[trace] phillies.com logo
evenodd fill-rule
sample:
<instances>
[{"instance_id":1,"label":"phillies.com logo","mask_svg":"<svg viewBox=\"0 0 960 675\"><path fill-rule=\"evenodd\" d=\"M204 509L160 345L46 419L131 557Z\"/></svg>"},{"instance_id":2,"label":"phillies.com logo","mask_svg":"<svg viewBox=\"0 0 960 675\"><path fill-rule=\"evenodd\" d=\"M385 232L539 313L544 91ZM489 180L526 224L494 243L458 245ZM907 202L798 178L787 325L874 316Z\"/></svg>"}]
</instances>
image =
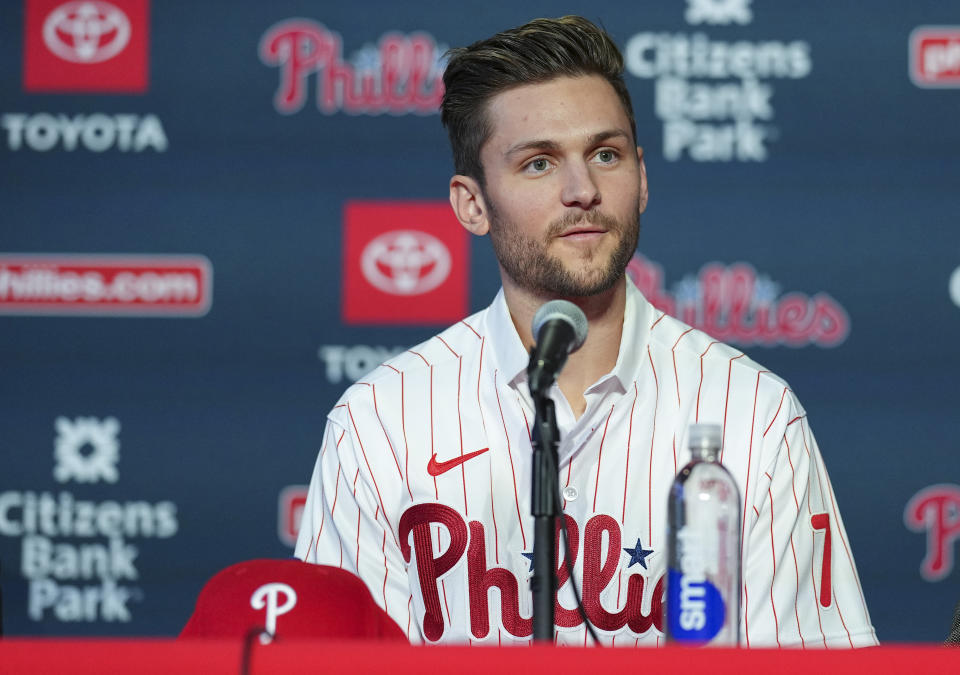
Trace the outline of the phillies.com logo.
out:
<instances>
[{"instance_id":1,"label":"phillies.com logo","mask_svg":"<svg viewBox=\"0 0 960 675\"><path fill-rule=\"evenodd\" d=\"M264 65L280 67L280 83L274 98L274 107L279 113L290 114L299 111L306 101L308 76L316 74L316 105L321 112L328 115L341 111L351 114L433 114L437 112L443 94L442 75L445 66L442 56L445 50L428 33L416 32L407 35L392 31L381 37L377 46L367 45L345 60L341 35L310 19L296 18L282 21L270 27L260 40L259 55Z\"/></svg>"},{"instance_id":2,"label":"phillies.com logo","mask_svg":"<svg viewBox=\"0 0 960 675\"><path fill-rule=\"evenodd\" d=\"M780 294L780 286L764 275L759 275L748 263L737 263L727 266L720 263L710 263L702 267L696 277L688 275L668 291L664 287L662 266L636 254L628 265L627 272L644 296L658 309L720 340L742 346L754 345L802 347L811 344L826 348L839 346L850 333L850 320L844 308L827 293L818 293L811 297L798 292Z\"/></svg>"},{"instance_id":3,"label":"phillies.com logo","mask_svg":"<svg viewBox=\"0 0 960 675\"><path fill-rule=\"evenodd\" d=\"M926 555L920 566L920 574L926 580L932 582L943 580L952 572L954 564L954 544L960 537L960 486L949 484L935 484L922 489L909 500L904 511L904 522L910 530L926 532Z\"/></svg>"},{"instance_id":4,"label":"phillies.com logo","mask_svg":"<svg viewBox=\"0 0 960 675\"><path fill-rule=\"evenodd\" d=\"M911 33L909 42L910 78L916 86L925 88L946 87L960 88L960 26L920 26Z\"/></svg>"}]
</instances>

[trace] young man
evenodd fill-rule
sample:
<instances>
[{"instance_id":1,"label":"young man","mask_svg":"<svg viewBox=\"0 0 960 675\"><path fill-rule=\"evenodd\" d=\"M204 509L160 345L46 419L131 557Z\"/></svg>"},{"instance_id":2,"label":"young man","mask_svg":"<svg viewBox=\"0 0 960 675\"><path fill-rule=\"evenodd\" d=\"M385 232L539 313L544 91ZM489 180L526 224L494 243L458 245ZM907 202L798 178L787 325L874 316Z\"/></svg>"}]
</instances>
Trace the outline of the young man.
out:
<instances>
[{"instance_id":1,"label":"young man","mask_svg":"<svg viewBox=\"0 0 960 675\"><path fill-rule=\"evenodd\" d=\"M662 644L667 492L674 476L687 460L687 428L695 421L724 425L723 461L742 490L742 641L744 645L857 646L877 644L832 489L803 409L785 383L747 357L653 308L625 276L647 200L647 182L619 51L607 35L584 18L537 20L451 53L442 112L451 139L457 173L450 182L450 200L458 220L472 233L491 237L504 285L492 305L376 369L346 392L331 413L311 484L296 551L301 560L341 566L362 578L378 602L415 642L527 643L532 633L530 589L533 526L530 507L532 403L526 381L532 317L542 303L560 297L580 305L589 320L588 340L569 359L552 392L561 434L559 475L575 573L587 615L606 645ZM561 562L556 620L558 643L586 644L586 633Z\"/></svg>"}]
</instances>

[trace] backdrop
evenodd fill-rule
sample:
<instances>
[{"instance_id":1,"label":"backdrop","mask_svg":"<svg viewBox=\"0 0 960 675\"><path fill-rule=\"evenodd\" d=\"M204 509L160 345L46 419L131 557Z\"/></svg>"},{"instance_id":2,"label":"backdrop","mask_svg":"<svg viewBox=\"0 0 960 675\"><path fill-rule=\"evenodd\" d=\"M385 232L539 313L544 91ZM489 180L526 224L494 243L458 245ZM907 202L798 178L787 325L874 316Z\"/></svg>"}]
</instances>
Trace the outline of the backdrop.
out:
<instances>
[{"instance_id":1,"label":"backdrop","mask_svg":"<svg viewBox=\"0 0 960 675\"><path fill-rule=\"evenodd\" d=\"M882 641L941 641L960 593L954 557L960 536L960 394L960 226L960 5L933 0L871 2L734 0L484 3L257 1L31 0L0 4L0 557L4 629L8 635L173 635L184 625L201 585L220 568L247 558L288 556L327 411L348 384L391 354L490 302L499 284L490 244L465 235L445 205L451 160L437 110L444 51L539 16L580 13L605 25L623 49L652 192L631 274L655 304L743 349L789 381L807 409L830 471L873 619Z\"/></svg>"}]
</instances>

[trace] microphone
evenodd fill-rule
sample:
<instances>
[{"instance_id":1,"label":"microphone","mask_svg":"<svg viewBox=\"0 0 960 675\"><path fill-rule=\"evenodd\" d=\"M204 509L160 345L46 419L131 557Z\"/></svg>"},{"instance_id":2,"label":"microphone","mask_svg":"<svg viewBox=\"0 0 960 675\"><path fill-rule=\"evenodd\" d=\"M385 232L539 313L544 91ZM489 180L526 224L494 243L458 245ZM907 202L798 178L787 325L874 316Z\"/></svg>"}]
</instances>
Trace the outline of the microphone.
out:
<instances>
[{"instance_id":1,"label":"microphone","mask_svg":"<svg viewBox=\"0 0 960 675\"><path fill-rule=\"evenodd\" d=\"M569 354L581 347L587 337L588 325L586 317L580 308L567 300L553 300L542 305L533 317L532 332L536 339L536 344L531 350L530 360L527 371L529 387L532 395L537 396L545 393L553 383L564 365Z\"/></svg>"}]
</instances>

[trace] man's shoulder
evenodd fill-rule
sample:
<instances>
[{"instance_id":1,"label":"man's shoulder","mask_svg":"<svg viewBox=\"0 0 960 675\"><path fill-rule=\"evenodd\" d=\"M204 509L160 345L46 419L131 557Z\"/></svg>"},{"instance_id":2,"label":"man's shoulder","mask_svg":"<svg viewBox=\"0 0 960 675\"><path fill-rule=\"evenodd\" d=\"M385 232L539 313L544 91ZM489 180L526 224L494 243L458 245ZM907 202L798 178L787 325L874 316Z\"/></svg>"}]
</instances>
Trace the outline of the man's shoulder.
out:
<instances>
[{"instance_id":1,"label":"man's shoulder","mask_svg":"<svg viewBox=\"0 0 960 675\"><path fill-rule=\"evenodd\" d=\"M728 374L736 373L739 377L751 373L756 375L759 382L778 390L789 387L783 379L737 348L714 338L708 334L681 321L665 313L659 311L650 331L649 342L653 358L667 359L676 364L702 366L705 372L719 369Z\"/></svg>"},{"instance_id":2,"label":"man's shoulder","mask_svg":"<svg viewBox=\"0 0 960 675\"><path fill-rule=\"evenodd\" d=\"M445 370L450 368L461 369L464 364L478 359L484 338L481 331L487 309L483 309L424 341L386 360L373 369L344 391L334 408L333 417L338 409L367 402L373 403L374 392L381 392L384 397L393 393L402 394L401 389L405 386L417 386L421 379L439 376Z\"/></svg>"}]
</instances>

